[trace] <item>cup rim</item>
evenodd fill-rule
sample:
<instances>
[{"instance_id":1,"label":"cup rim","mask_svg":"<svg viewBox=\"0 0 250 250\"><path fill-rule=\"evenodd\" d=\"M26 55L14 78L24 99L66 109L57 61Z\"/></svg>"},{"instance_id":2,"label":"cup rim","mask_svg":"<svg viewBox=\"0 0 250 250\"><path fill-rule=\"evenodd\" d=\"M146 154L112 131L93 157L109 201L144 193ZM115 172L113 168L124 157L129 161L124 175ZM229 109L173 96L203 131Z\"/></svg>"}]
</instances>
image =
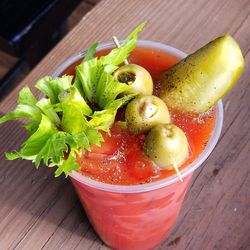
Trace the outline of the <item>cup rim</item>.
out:
<instances>
[{"instance_id":1,"label":"cup rim","mask_svg":"<svg viewBox=\"0 0 250 250\"><path fill-rule=\"evenodd\" d=\"M129 185L119 185L109 184L97 181L81 174L74 170L70 175L71 178L77 181L90 187L109 192L120 193L137 193L150 191L162 188L177 182L180 181L177 174L170 176L161 180L145 184ZM194 172L197 168L201 166L203 162L207 159L215 147L221 134L223 122L223 105L221 100L219 100L216 105L216 118L214 130L212 135L208 143L205 148L199 156L190 164L180 171L182 178L184 178L188 175ZM157 42L150 41L144 40L138 40L137 46L142 47L156 48L164 51L181 58L185 58L187 54L180 50L170 46ZM87 51L85 50L72 56L65 61L52 75L53 79L58 76L73 63L83 58ZM97 52L104 49L114 47L114 43L112 42L101 43L97 48Z\"/></svg>"}]
</instances>

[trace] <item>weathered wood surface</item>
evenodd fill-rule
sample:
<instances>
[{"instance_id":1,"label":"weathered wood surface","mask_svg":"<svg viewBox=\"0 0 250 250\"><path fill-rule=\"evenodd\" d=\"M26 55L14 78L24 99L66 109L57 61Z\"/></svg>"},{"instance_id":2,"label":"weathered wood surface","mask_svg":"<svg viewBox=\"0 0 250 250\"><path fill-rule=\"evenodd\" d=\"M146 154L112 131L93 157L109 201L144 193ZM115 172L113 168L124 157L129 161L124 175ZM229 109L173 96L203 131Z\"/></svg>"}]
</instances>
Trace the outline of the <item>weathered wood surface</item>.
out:
<instances>
[{"instance_id":1,"label":"weathered wood surface","mask_svg":"<svg viewBox=\"0 0 250 250\"><path fill-rule=\"evenodd\" d=\"M147 20L147 25L140 38L163 42L190 53L217 36L226 33L231 33L241 46L246 62L245 70L239 82L224 99L225 117L222 135L213 153L201 168L196 172L177 223L169 237L159 249L233 249L250 249L250 135L249 131L250 123L249 109L250 83L250 0L244 0L187 0L153 0L112 0L103 0L86 16L79 23L37 66L1 103L0 115L4 114L14 108L18 92L24 84L33 86L37 79L54 71L65 59L87 47L94 41L108 41L114 34L121 38L141 22ZM0 130L1 139L0 144L1 158L0 165L0 249L107 249L98 238L90 226L73 189L68 180L62 177L54 179L51 169L41 168L38 172L34 169L33 165L24 161L9 162L4 160L3 151L14 149L24 140L25 134L16 121L2 126Z\"/></svg>"}]
</instances>

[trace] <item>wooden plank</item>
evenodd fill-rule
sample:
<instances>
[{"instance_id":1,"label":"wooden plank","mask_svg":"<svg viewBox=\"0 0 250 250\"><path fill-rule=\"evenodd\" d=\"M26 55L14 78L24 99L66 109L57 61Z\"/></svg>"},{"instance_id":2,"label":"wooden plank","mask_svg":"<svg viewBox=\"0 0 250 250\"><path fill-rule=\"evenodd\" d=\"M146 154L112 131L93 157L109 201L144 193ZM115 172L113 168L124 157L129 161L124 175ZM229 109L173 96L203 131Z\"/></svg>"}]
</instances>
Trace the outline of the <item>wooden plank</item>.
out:
<instances>
[{"instance_id":1,"label":"wooden plank","mask_svg":"<svg viewBox=\"0 0 250 250\"><path fill-rule=\"evenodd\" d=\"M24 84L28 83L32 88L39 77L50 74L68 57L84 49L97 40L102 41L108 41L114 33L121 39L138 24L143 21L147 20L147 26L141 35L141 39L148 39L169 44L190 53L217 36L226 33L232 33L242 48L246 61L246 69L250 66L250 33L249 24L250 2L246 0L185 1L141 0L134 1L130 0L122 1L103 0L85 17L81 21L37 66L1 103L0 115L7 112L14 108L18 92ZM249 111L249 69L245 71L241 79L224 100L225 106L225 120L222 136L215 150L206 163L196 173L177 223L170 236L159 249L247 249L250 245L249 234L250 230L249 163L249 126L250 122ZM0 133L1 137L0 158L0 249L14 248L21 249L107 249L92 230L72 188L68 180L61 178L53 179L53 170L44 168L35 171L33 165L24 161L8 162L3 159L3 151L10 150L17 147L25 135L20 128L20 122L14 122L1 127Z\"/></svg>"},{"instance_id":2,"label":"wooden plank","mask_svg":"<svg viewBox=\"0 0 250 250\"><path fill-rule=\"evenodd\" d=\"M68 18L67 21L67 25L69 30L70 30L75 27L75 26L84 16L85 15L93 8L93 6L92 4L85 1L82 1L71 14Z\"/></svg>"},{"instance_id":3,"label":"wooden plank","mask_svg":"<svg viewBox=\"0 0 250 250\"><path fill-rule=\"evenodd\" d=\"M17 58L14 57L5 53L5 52L0 51L0 59L1 57L0 64L0 79L8 72L8 68L9 69L17 62Z\"/></svg>"}]
</instances>

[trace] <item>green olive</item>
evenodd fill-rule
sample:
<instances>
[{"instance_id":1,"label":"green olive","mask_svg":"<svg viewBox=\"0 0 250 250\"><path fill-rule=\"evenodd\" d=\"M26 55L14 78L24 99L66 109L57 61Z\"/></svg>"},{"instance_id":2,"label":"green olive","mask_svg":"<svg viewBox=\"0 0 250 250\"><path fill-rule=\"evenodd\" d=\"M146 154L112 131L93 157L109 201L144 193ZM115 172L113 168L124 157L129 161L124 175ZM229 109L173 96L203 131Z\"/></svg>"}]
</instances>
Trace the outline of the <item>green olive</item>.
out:
<instances>
[{"instance_id":1,"label":"green olive","mask_svg":"<svg viewBox=\"0 0 250 250\"><path fill-rule=\"evenodd\" d=\"M185 133L178 127L172 124L159 124L152 129L147 136L144 143L144 151L147 156L156 163L159 167L163 168L172 169L180 166L188 157L189 153L188 142Z\"/></svg>"},{"instance_id":2,"label":"green olive","mask_svg":"<svg viewBox=\"0 0 250 250\"><path fill-rule=\"evenodd\" d=\"M114 78L120 82L125 83L131 86L132 90L126 93L129 94L133 93L138 94L151 95L153 91L153 82L150 73L144 68L138 65L134 64L128 64L121 67L117 70L116 70L114 74Z\"/></svg>"},{"instance_id":3,"label":"green olive","mask_svg":"<svg viewBox=\"0 0 250 250\"><path fill-rule=\"evenodd\" d=\"M126 110L125 114L125 118L127 123L127 128L132 132L137 134L146 132L158 124L163 123L170 123L170 115L167 107L165 103L159 98L155 96L151 95L147 96L143 95L139 95L128 104Z\"/></svg>"}]
</instances>

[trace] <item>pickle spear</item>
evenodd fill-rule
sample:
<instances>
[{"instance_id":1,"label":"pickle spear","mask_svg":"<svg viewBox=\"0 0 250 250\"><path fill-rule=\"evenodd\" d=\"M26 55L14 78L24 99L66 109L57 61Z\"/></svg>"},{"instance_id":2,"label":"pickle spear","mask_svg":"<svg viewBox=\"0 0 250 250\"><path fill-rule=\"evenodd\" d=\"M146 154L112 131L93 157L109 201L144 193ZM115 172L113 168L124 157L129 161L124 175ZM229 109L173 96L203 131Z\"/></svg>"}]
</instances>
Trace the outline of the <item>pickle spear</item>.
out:
<instances>
[{"instance_id":1,"label":"pickle spear","mask_svg":"<svg viewBox=\"0 0 250 250\"><path fill-rule=\"evenodd\" d=\"M223 96L224 96L239 78L244 68L244 60L240 48L234 39L229 35L225 35L214 40L187 57L163 73L161 80L160 91L159 97L163 100L171 107L187 112L202 113L208 110Z\"/></svg>"}]
</instances>

